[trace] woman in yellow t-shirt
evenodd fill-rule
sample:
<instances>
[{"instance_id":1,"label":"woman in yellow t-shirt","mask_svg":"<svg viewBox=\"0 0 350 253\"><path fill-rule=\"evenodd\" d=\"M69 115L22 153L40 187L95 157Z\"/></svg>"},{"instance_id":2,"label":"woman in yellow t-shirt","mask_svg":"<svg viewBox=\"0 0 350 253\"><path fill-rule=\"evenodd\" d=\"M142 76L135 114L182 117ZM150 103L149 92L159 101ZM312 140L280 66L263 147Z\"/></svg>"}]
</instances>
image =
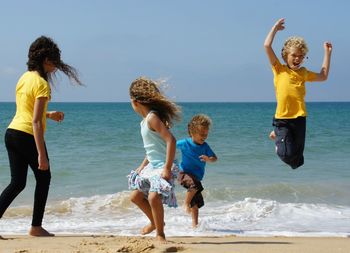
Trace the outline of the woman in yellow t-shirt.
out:
<instances>
[{"instance_id":1,"label":"woman in yellow t-shirt","mask_svg":"<svg viewBox=\"0 0 350 253\"><path fill-rule=\"evenodd\" d=\"M65 113L57 111L47 112L47 104L51 97L51 90L50 85L53 76L56 70L60 70L76 83L82 85L74 68L64 63L60 57L61 52L56 43L50 38L41 36L32 43L29 49L27 66L29 70L21 76L16 87L16 113L5 134L5 143L8 154L11 173L11 182L5 189L0 196L0 219L6 210L19 193L25 188L28 170L28 166L30 166L35 176L36 182L32 223L28 234L34 236L54 236L42 227L42 222L50 184L51 177L49 160L46 148L44 137L46 126L46 117L55 121L62 121Z\"/></svg>"}]
</instances>

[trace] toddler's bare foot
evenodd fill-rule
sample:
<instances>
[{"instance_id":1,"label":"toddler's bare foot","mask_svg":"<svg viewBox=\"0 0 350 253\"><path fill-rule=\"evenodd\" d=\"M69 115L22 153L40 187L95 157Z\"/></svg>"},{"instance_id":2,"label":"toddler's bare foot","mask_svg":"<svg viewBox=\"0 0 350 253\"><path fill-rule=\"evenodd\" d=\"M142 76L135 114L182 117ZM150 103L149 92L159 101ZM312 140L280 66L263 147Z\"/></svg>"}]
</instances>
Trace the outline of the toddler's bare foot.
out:
<instances>
[{"instance_id":1,"label":"toddler's bare foot","mask_svg":"<svg viewBox=\"0 0 350 253\"><path fill-rule=\"evenodd\" d=\"M276 136L275 132L273 131L272 130L269 136L269 137L271 140L275 140Z\"/></svg>"},{"instance_id":2,"label":"toddler's bare foot","mask_svg":"<svg viewBox=\"0 0 350 253\"><path fill-rule=\"evenodd\" d=\"M189 204L185 203L184 202L183 208L186 213L190 214L191 212L191 208Z\"/></svg>"},{"instance_id":3,"label":"toddler's bare foot","mask_svg":"<svg viewBox=\"0 0 350 253\"><path fill-rule=\"evenodd\" d=\"M40 226L32 226L29 232L29 235L34 236L43 237L48 236L46 237L50 236L54 236L54 234L50 233L46 230Z\"/></svg>"},{"instance_id":4,"label":"toddler's bare foot","mask_svg":"<svg viewBox=\"0 0 350 253\"><path fill-rule=\"evenodd\" d=\"M154 225L151 223L142 228L141 233L143 235L145 235L150 233L155 230L155 225Z\"/></svg>"}]
</instances>

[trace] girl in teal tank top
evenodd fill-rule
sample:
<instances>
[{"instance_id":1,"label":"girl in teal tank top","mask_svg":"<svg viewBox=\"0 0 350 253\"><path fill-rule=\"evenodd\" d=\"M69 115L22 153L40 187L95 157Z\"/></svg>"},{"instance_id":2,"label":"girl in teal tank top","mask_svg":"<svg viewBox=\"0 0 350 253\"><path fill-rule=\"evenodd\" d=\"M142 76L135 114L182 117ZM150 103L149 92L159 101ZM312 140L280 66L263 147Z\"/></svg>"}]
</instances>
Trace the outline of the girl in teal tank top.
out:
<instances>
[{"instance_id":1,"label":"girl in teal tank top","mask_svg":"<svg viewBox=\"0 0 350 253\"><path fill-rule=\"evenodd\" d=\"M171 207L176 207L177 205L174 189L174 182L177 175L178 168L175 160L176 144L176 140L169 130L174 119L180 119L180 110L178 106L163 95L158 88L155 82L146 78L142 77L132 82L129 90L131 99L131 104L135 112L142 116L141 127L141 133L146 154L145 158L139 167L131 172L128 177L129 188L133 190L130 198L132 202L138 206L151 222L143 228L140 233L144 235L156 230L156 239L161 242L166 242L164 231L164 214L163 203Z\"/></svg>"}]
</instances>

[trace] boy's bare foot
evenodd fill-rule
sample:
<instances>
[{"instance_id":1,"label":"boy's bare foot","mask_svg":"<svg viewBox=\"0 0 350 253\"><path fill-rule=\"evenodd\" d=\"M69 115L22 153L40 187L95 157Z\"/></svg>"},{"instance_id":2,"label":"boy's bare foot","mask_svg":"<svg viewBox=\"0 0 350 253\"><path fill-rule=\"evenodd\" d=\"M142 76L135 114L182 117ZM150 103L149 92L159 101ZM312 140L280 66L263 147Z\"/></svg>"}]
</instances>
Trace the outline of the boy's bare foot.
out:
<instances>
[{"instance_id":1,"label":"boy's bare foot","mask_svg":"<svg viewBox=\"0 0 350 253\"><path fill-rule=\"evenodd\" d=\"M48 236L46 237L53 236L55 235L51 233L50 233L46 230L40 226L32 226L29 232L29 235L34 236L43 237Z\"/></svg>"},{"instance_id":2,"label":"boy's bare foot","mask_svg":"<svg viewBox=\"0 0 350 253\"><path fill-rule=\"evenodd\" d=\"M141 235L145 235L150 233L154 231L155 229L155 225L154 225L151 223L142 228L141 233Z\"/></svg>"},{"instance_id":3,"label":"boy's bare foot","mask_svg":"<svg viewBox=\"0 0 350 253\"><path fill-rule=\"evenodd\" d=\"M269 133L269 137L271 140L275 140L276 136L275 132L273 131L271 131L270 135Z\"/></svg>"}]
</instances>

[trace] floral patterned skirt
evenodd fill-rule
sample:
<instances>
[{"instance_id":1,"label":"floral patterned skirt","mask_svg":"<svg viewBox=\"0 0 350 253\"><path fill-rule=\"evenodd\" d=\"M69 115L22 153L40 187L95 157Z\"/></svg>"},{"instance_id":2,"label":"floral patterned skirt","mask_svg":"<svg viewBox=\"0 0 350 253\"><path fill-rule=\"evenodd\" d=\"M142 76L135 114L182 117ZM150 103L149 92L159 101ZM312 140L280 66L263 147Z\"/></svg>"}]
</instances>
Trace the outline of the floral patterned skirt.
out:
<instances>
[{"instance_id":1,"label":"floral patterned skirt","mask_svg":"<svg viewBox=\"0 0 350 253\"><path fill-rule=\"evenodd\" d=\"M177 202L175 194L175 182L178 172L178 166L174 163L171 170L172 174L172 178L168 181L161 177L161 173L163 170L163 168L155 168L149 163L138 175L136 171L132 170L128 177L128 183L129 189L133 190L137 190L144 193L146 199L148 196L149 192L156 192L161 195L162 199L162 203L170 207L177 207Z\"/></svg>"}]
</instances>

